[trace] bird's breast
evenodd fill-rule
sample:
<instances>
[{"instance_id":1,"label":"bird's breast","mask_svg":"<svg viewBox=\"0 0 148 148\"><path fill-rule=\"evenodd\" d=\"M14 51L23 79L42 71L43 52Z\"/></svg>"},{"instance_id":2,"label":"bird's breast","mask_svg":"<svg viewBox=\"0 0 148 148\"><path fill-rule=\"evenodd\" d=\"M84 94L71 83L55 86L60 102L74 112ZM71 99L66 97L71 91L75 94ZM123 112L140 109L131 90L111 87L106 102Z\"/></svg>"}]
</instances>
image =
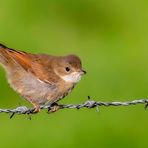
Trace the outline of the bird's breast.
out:
<instances>
[{"instance_id":1,"label":"bird's breast","mask_svg":"<svg viewBox=\"0 0 148 148\"><path fill-rule=\"evenodd\" d=\"M59 94L58 92L57 97L55 101L55 102L60 100L67 96L73 89L75 85L76 84L68 83L61 84L63 83L61 83L58 90Z\"/></svg>"}]
</instances>

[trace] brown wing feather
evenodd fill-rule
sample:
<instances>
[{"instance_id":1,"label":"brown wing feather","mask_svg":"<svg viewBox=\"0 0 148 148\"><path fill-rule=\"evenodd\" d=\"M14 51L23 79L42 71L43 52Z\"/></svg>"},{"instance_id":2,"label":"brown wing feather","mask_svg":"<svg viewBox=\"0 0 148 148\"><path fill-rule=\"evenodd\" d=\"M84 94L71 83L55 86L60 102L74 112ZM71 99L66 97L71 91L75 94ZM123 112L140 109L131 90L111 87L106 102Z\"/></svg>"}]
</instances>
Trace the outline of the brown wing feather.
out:
<instances>
[{"instance_id":1,"label":"brown wing feather","mask_svg":"<svg viewBox=\"0 0 148 148\"><path fill-rule=\"evenodd\" d=\"M50 66L51 56L46 55L42 55L32 54L21 51L17 51L13 49L8 48L5 46L1 44L0 45L0 55L3 55L3 61L5 57L6 60L4 61L7 62L8 64L8 66L10 66L14 68L16 67L16 63L17 63L25 70L30 72L34 75L39 79L44 82L52 84L55 84L56 81L58 81L58 77L54 76L53 78L53 74L55 75L53 71ZM48 60L48 64L47 62Z\"/></svg>"},{"instance_id":2,"label":"brown wing feather","mask_svg":"<svg viewBox=\"0 0 148 148\"><path fill-rule=\"evenodd\" d=\"M26 52L17 51L13 49L8 48L5 46L1 44L0 45L0 62L5 66L6 66L10 67L15 68L16 64L16 62L19 64L26 70L31 67L31 61L29 57L29 54L25 53Z\"/></svg>"},{"instance_id":3,"label":"brown wing feather","mask_svg":"<svg viewBox=\"0 0 148 148\"><path fill-rule=\"evenodd\" d=\"M10 49L7 50L7 51L11 58L15 60L14 61L20 64L25 70L29 70L31 68L31 64L32 62L30 58L29 59L29 54L25 53L26 52L17 51Z\"/></svg>"},{"instance_id":4,"label":"brown wing feather","mask_svg":"<svg viewBox=\"0 0 148 148\"><path fill-rule=\"evenodd\" d=\"M46 54L44 58L44 55L40 55L32 54L20 51L12 50L14 49L9 49L8 52L9 55L27 71L31 72L33 74L39 79L44 82L52 84L53 84L59 79L55 77L52 77L53 72L50 66L46 65L48 64L45 65L45 61L46 63L50 58L47 57L47 56ZM46 58L48 59L46 61L45 57Z\"/></svg>"}]
</instances>

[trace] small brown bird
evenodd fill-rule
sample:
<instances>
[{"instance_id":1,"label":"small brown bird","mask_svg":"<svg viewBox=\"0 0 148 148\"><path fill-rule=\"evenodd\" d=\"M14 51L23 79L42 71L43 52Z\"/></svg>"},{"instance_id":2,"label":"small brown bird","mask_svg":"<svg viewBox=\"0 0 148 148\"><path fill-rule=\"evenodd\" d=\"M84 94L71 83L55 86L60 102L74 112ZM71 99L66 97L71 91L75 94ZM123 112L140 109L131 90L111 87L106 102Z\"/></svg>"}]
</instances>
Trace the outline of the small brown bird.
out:
<instances>
[{"instance_id":1,"label":"small brown bird","mask_svg":"<svg viewBox=\"0 0 148 148\"><path fill-rule=\"evenodd\" d=\"M82 76L87 73L82 69L81 61L78 57L74 55L62 56L52 56L45 54L34 54L28 53L21 51L17 51L0 44L0 63L3 67L5 70L7 74L8 81L11 87L34 106L34 113L36 113L40 111L40 106L43 105L54 104L52 110L50 110L50 112L54 112L58 110L59 108L58 104L56 102L68 95L74 87L80 80Z\"/></svg>"}]
</instances>

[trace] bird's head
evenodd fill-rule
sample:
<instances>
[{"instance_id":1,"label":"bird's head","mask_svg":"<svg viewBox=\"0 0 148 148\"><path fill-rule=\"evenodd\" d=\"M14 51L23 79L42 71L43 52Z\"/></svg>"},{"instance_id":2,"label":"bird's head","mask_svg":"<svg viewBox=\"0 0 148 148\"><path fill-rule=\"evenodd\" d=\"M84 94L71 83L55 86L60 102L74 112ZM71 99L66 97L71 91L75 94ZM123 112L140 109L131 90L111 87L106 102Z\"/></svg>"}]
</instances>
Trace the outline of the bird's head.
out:
<instances>
[{"instance_id":1,"label":"bird's head","mask_svg":"<svg viewBox=\"0 0 148 148\"><path fill-rule=\"evenodd\" d=\"M54 70L57 75L65 81L71 83L78 83L81 79L81 78L85 73L86 75L86 70L85 72L82 68L82 66L80 58L75 55L67 55L69 56L60 57L56 58L56 61L54 61Z\"/></svg>"}]
</instances>

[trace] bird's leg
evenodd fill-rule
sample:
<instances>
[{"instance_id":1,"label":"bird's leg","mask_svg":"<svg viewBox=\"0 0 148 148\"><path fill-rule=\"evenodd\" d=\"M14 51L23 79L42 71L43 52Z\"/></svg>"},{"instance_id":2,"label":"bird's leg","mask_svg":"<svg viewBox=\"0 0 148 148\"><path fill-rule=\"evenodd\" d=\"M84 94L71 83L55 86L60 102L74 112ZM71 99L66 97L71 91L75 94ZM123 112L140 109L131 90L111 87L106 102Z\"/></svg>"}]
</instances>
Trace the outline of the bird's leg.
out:
<instances>
[{"instance_id":1,"label":"bird's leg","mask_svg":"<svg viewBox=\"0 0 148 148\"><path fill-rule=\"evenodd\" d=\"M24 98L26 98L28 102L32 104L34 108L32 108L34 109L30 112L34 114L35 113L36 113L40 112L41 108L40 110L40 104L36 102L34 102L32 98L29 96L26 97L25 95Z\"/></svg>"},{"instance_id":2,"label":"bird's leg","mask_svg":"<svg viewBox=\"0 0 148 148\"><path fill-rule=\"evenodd\" d=\"M40 105L32 103L34 107L33 113L37 113L40 112Z\"/></svg>"},{"instance_id":3,"label":"bird's leg","mask_svg":"<svg viewBox=\"0 0 148 148\"><path fill-rule=\"evenodd\" d=\"M60 104L59 106L56 102L50 105L52 106L49 108L48 109L48 113L53 113L59 110L60 108Z\"/></svg>"}]
</instances>

